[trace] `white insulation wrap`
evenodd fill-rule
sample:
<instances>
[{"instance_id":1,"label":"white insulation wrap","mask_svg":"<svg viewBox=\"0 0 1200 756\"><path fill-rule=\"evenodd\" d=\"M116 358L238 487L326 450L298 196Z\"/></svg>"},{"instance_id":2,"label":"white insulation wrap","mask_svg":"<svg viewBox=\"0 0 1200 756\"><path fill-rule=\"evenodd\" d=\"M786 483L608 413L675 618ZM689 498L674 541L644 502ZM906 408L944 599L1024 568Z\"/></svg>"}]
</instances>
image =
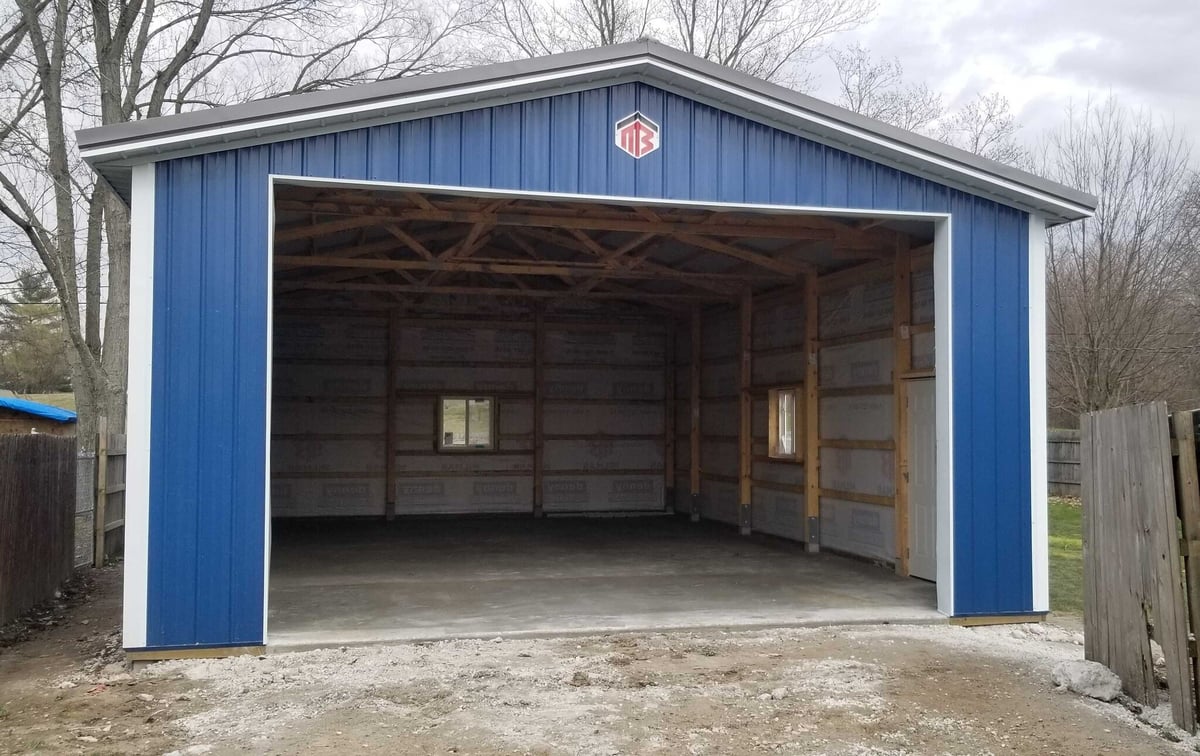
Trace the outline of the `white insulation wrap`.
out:
<instances>
[{"instance_id":1,"label":"white insulation wrap","mask_svg":"<svg viewBox=\"0 0 1200 756\"><path fill-rule=\"evenodd\" d=\"M819 324L820 338L827 339L890 328L892 324L893 284L890 276L821 296L819 303Z\"/></svg>"},{"instance_id":2,"label":"white insulation wrap","mask_svg":"<svg viewBox=\"0 0 1200 756\"><path fill-rule=\"evenodd\" d=\"M822 388L837 388L886 385L891 383L894 364L894 341L890 338L848 344L822 349L820 353L820 384Z\"/></svg>"},{"instance_id":3,"label":"white insulation wrap","mask_svg":"<svg viewBox=\"0 0 1200 756\"><path fill-rule=\"evenodd\" d=\"M533 357L534 335L530 330L450 327L430 325L400 328L399 343L399 353L404 360L484 363L489 362L532 362Z\"/></svg>"},{"instance_id":4,"label":"white insulation wrap","mask_svg":"<svg viewBox=\"0 0 1200 756\"><path fill-rule=\"evenodd\" d=\"M820 435L822 439L885 441L893 439L894 415L893 398L888 395L838 397L822 398L819 404L819 417Z\"/></svg>"},{"instance_id":5,"label":"white insulation wrap","mask_svg":"<svg viewBox=\"0 0 1200 756\"><path fill-rule=\"evenodd\" d=\"M826 448L822 452L822 463L820 468L821 488L872 495L892 496L895 492L894 452L887 450Z\"/></svg>"},{"instance_id":6,"label":"white insulation wrap","mask_svg":"<svg viewBox=\"0 0 1200 756\"><path fill-rule=\"evenodd\" d=\"M396 331L395 494L397 514L503 513L533 510L535 355L535 334L529 324L511 328L450 322L405 322ZM386 501L385 456L388 344L386 319L375 317L327 317L315 315L282 317L276 325L272 464L275 516L380 515ZM665 333L659 325L627 325L615 329L547 323L544 360L544 453L546 509L553 511L641 511L663 508L663 465ZM442 396L492 397L495 416L495 450L481 453L437 451L439 401Z\"/></svg>"},{"instance_id":7,"label":"white insulation wrap","mask_svg":"<svg viewBox=\"0 0 1200 756\"><path fill-rule=\"evenodd\" d=\"M754 530L797 540L803 540L805 535L805 507L803 494L755 487L752 496L752 526Z\"/></svg>"},{"instance_id":8,"label":"white insulation wrap","mask_svg":"<svg viewBox=\"0 0 1200 756\"><path fill-rule=\"evenodd\" d=\"M461 514L483 512L520 512L529 511L533 488L533 476L494 476L480 475L430 478L399 478L396 483L396 510L398 515L413 514Z\"/></svg>"},{"instance_id":9,"label":"white insulation wrap","mask_svg":"<svg viewBox=\"0 0 1200 756\"><path fill-rule=\"evenodd\" d=\"M303 479L273 478L271 484L271 499L272 515L279 517L350 516L383 515L386 484L382 474L378 478L342 479Z\"/></svg>"},{"instance_id":10,"label":"white insulation wrap","mask_svg":"<svg viewBox=\"0 0 1200 756\"><path fill-rule=\"evenodd\" d=\"M664 507L663 477L658 476L599 475L575 476L564 476L548 474L544 483L544 507L549 512L661 511Z\"/></svg>"},{"instance_id":11,"label":"white insulation wrap","mask_svg":"<svg viewBox=\"0 0 1200 756\"><path fill-rule=\"evenodd\" d=\"M892 561L895 557L894 517L891 508L869 504L822 498L821 505L821 544L835 550L885 561Z\"/></svg>"}]
</instances>

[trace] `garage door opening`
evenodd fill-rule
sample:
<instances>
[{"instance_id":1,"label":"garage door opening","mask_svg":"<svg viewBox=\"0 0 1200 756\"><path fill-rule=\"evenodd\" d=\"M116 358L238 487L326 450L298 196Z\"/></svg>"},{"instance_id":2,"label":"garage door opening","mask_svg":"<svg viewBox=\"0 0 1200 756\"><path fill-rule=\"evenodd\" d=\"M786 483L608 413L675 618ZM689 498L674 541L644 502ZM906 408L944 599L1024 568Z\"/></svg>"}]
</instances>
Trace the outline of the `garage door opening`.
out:
<instances>
[{"instance_id":1,"label":"garage door opening","mask_svg":"<svg viewBox=\"0 0 1200 756\"><path fill-rule=\"evenodd\" d=\"M938 508L934 454L934 222L922 218L812 215L797 212L418 187L280 181L274 186L272 388L268 642L277 646L504 634L885 620L935 621Z\"/></svg>"}]
</instances>

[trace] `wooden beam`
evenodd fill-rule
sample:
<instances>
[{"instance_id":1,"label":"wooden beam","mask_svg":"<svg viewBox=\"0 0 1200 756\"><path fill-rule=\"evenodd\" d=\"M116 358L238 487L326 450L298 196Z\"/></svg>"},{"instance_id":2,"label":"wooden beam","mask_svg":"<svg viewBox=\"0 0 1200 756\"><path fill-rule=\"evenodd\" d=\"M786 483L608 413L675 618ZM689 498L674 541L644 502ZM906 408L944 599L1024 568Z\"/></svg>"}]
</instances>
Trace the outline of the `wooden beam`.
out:
<instances>
[{"instance_id":1,"label":"wooden beam","mask_svg":"<svg viewBox=\"0 0 1200 756\"><path fill-rule=\"evenodd\" d=\"M893 386L894 422L895 531L896 573L902 576L908 576L910 549L908 491L908 408L903 376L911 370L911 281L910 244L902 239L896 245L893 280L893 328L894 347Z\"/></svg>"},{"instance_id":2,"label":"wooden beam","mask_svg":"<svg viewBox=\"0 0 1200 756\"><path fill-rule=\"evenodd\" d=\"M805 470L806 547L811 552L819 551L820 537L820 449L819 422L820 418L819 401L819 287L817 274L811 273L805 277L805 377L804 381L805 397Z\"/></svg>"},{"instance_id":3,"label":"wooden beam","mask_svg":"<svg viewBox=\"0 0 1200 756\"><path fill-rule=\"evenodd\" d=\"M728 243L694 234L680 233L675 236L681 242L759 266L792 277L799 276L811 271L813 266L803 263L797 263L782 259L778 259L765 254L744 249ZM709 229L705 225L704 230Z\"/></svg>"},{"instance_id":4,"label":"wooden beam","mask_svg":"<svg viewBox=\"0 0 1200 756\"><path fill-rule=\"evenodd\" d=\"M716 293L727 299L731 299L737 296L737 288L726 283L730 279L718 277L712 280L696 278L690 273L660 264L649 260L644 257L623 260L625 270L640 267L657 274L659 278L673 279L679 282ZM579 251L598 259L602 259L606 248L599 245L585 235L580 238L574 235L567 236L538 229L524 229L521 233L545 240L568 249ZM585 242L587 238L591 243Z\"/></svg>"},{"instance_id":5,"label":"wooden beam","mask_svg":"<svg viewBox=\"0 0 1200 756\"><path fill-rule=\"evenodd\" d=\"M517 276L576 277L592 277L628 280L664 280L664 275L653 271L621 267L610 267L598 262L576 262L528 261L500 258L472 258L468 260L449 260L383 259L371 257L350 257L319 255L277 255L274 262L276 269L336 268L374 270L467 272ZM676 271L668 277L675 280L691 279L707 282L769 282L781 280L779 276L741 273L733 274Z\"/></svg>"},{"instance_id":6,"label":"wooden beam","mask_svg":"<svg viewBox=\"0 0 1200 756\"><path fill-rule=\"evenodd\" d=\"M612 291L576 293L566 290L517 289L497 287L408 284L401 284L289 280L277 282L276 291L314 290L319 291L407 293L422 294L447 294L489 296L503 296L523 298L620 300L646 301L651 304L658 302L715 302L726 301L717 294L641 292L632 290L619 292Z\"/></svg>"},{"instance_id":7,"label":"wooden beam","mask_svg":"<svg viewBox=\"0 0 1200 756\"><path fill-rule=\"evenodd\" d=\"M545 391L544 378L545 350L545 331L544 308L540 302L535 305L534 326L534 411L533 423L534 445L533 451L534 455L533 465L534 489L533 514L535 518L544 517L544 455L545 435L544 412Z\"/></svg>"},{"instance_id":8,"label":"wooden beam","mask_svg":"<svg viewBox=\"0 0 1200 756\"><path fill-rule=\"evenodd\" d=\"M698 522L700 518L700 508L699 504L701 473L701 385L702 353L702 308L698 305L694 305L691 312L691 335L689 373L690 371L690 393L689 397L691 422L690 429L690 482L691 504L690 516L693 522Z\"/></svg>"},{"instance_id":9,"label":"wooden beam","mask_svg":"<svg viewBox=\"0 0 1200 756\"><path fill-rule=\"evenodd\" d=\"M396 441L397 387L399 352L398 344L400 336L400 310L394 309L390 312L386 331L387 341L386 347L387 351L385 417L385 519L394 520L396 515Z\"/></svg>"},{"instance_id":10,"label":"wooden beam","mask_svg":"<svg viewBox=\"0 0 1200 756\"><path fill-rule=\"evenodd\" d=\"M674 508L676 480L675 466L676 446L676 425L675 421L676 409L675 392L676 394L675 333L674 328L670 327L664 335L664 437L665 493L664 509L669 512Z\"/></svg>"},{"instance_id":11,"label":"wooden beam","mask_svg":"<svg viewBox=\"0 0 1200 756\"><path fill-rule=\"evenodd\" d=\"M753 300L751 291L747 289L742 295L740 302L739 317L739 429L738 438L739 456L739 522L741 535L749 535L752 530L752 418L753 396L751 389L752 382L753 330Z\"/></svg>"},{"instance_id":12,"label":"wooden beam","mask_svg":"<svg viewBox=\"0 0 1200 756\"><path fill-rule=\"evenodd\" d=\"M381 223L421 222L471 224L482 223L496 225L663 234L673 236L695 234L734 238L761 238L824 241L837 241L847 247L857 243L867 248L880 245L880 238L865 235L859 240L852 240L853 229L841 230L815 226L821 219L805 224L788 215L787 221L738 223L712 222L719 214L687 219L665 218L657 221L638 218L628 213L599 213L589 207L573 207L556 214L544 207L529 208L527 213L518 208L509 208L504 212L414 208L378 208L292 200L277 200L277 209L347 217L319 223L290 226L276 230L276 241L293 241Z\"/></svg>"}]
</instances>

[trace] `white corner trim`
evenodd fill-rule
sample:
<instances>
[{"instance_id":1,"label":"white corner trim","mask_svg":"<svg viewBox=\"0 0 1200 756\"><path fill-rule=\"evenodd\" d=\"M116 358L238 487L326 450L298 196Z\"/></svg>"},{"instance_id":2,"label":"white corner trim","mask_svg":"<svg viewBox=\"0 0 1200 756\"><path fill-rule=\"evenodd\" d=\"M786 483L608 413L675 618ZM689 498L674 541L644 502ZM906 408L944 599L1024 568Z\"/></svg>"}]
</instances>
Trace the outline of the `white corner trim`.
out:
<instances>
[{"instance_id":1,"label":"white corner trim","mask_svg":"<svg viewBox=\"0 0 1200 756\"><path fill-rule=\"evenodd\" d=\"M1048 527L1047 377L1046 292L1046 222L1044 217L1031 213L1028 217L1028 256L1029 368L1031 489L1030 493L1032 554L1032 611L1037 612L1049 611Z\"/></svg>"},{"instance_id":2,"label":"white corner trim","mask_svg":"<svg viewBox=\"0 0 1200 756\"><path fill-rule=\"evenodd\" d=\"M275 181L269 174L266 179L268 203L267 209L266 250L267 259L266 292L266 336L265 427L264 431L265 445L264 462L266 473L264 477L264 547L262 617L262 644L266 646L268 639L269 596L272 527L271 522L272 504L271 487L272 413L273 379L274 306L273 286L274 270Z\"/></svg>"},{"instance_id":3,"label":"white corner trim","mask_svg":"<svg viewBox=\"0 0 1200 756\"><path fill-rule=\"evenodd\" d=\"M954 563L955 541L954 516L954 440L953 427L954 399L952 298L953 292L952 265L952 217L947 217L935 224L934 253L935 323L936 487L936 548L937 610L947 616L954 616Z\"/></svg>"},{"instance_id":4,"label":"white corner trim","mask_svg":"<svg viewBox=\"0 0 1200 756\"><path fill-rule=\"evenodd\" d=\"M155 163L134 166L132 171L128 374L124 570L123 613L123 647L142 648L147 645L148 564L149 553L151 402L152 386L155 231Z\"/></svg>"}]
</instances>

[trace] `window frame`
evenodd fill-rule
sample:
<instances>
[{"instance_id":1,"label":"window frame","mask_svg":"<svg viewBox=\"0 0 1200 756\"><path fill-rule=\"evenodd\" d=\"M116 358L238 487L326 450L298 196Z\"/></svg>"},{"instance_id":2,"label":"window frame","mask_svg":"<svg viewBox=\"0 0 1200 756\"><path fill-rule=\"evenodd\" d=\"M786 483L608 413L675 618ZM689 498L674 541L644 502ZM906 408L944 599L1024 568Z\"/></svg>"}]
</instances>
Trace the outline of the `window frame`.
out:
<instances>
[{"instance_id":1,"label":"window frame","mask_svg":"<svg viewBox=\"0 0 1200 756\"><path fill-rule=\"evenodd\" d=\"M803 462L806 436L805 397L802 384L773 387L768 392L768 456L772 461ZM791 393L793 406L792 415L792 452L786 454L780 450L780 396Z\"/></svg>"},{"instance_id":2,"label":"window frame","mask_svg":"<svg viewBox=\"0 0 1200 756\"><path fill-rule=\"evenodd\" d=\"M498 449L498 440L497 435L499 407L497 397L490 395L447 394L438 396L434 407L437 430L434 442L435 449L439 453L457 454L470 453L495 453ZM490 407L488 420L489 440L487 446L470 444L456 445L445 445L445 402L460 401L464 403L464 431L468 440L470 436L470 402L487 401Z\"/></svg>"}]
</instances>

